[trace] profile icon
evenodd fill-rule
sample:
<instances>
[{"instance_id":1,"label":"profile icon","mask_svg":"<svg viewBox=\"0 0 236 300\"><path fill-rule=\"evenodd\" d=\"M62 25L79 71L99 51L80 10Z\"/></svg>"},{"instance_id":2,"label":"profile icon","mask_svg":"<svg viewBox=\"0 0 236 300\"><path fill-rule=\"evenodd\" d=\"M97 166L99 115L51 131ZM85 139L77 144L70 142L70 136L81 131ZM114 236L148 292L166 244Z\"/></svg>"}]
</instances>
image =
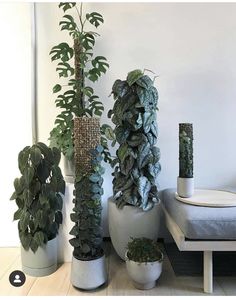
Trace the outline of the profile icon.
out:
<instances>
[{"instance_id":1,"label":"profile icon","mask_svg":"<svg viewBox=\"0 0 236 300\"><path fill-rule=\"evenodd\" d=\"M15 287L19 287L23 285L24 284L26 280L26 276L25 275L22 271L18 270L16 270L12 272L11 273L9 276L9 281L11 285Z\"/></svg>"}]
</instances>

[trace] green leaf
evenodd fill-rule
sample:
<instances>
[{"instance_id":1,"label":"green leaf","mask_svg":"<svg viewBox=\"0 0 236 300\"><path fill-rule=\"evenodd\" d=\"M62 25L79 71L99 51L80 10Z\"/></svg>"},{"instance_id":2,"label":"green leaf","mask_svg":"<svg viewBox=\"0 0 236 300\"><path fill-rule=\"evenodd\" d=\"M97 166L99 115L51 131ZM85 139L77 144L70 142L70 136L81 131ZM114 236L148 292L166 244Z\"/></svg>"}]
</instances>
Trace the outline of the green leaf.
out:
<instances>
[{"instance_id":1,"label":"green leaf","mask_svg":"<svg viewBox=\"0 0 236 300\"><path fill-rule=\"evenodd\" d=\"M55 220L58 224L62 224L63 219L63 215L62 215L61 211L57 211L55 214Z\"/></svg>"},{"instance_id":2,"label":"green leaf","mask_svg":"<svg viewBox=\"0 0 236 300\"><path fill-rule=\"evenodd\" d=\"M57 165L59 165L61 157L61 153L59 149L55 147L53 147L52 150L53 157L54 159L54 163Z\"/></svg>"},{"instance_id":3,"label":"green leaf","mask_svg":"<svg viewBox=\"0 0 236 300\"><path fill-rule=\"evenodd\" d=\"M54 46L50 52L50 55L52 55L51 59L52 61L60 59L63 61L61 62L66 62L70 60L73 56L74 52L73 50L67 43L63 42L56 46Z\"/></svg>"},{"instance_id":4,"label":"green leaf","mask_svg":"<svg viewBox=\"0 0 236 300\"><path fill-rule=\"evenodd\" d=\"M94 58L91 62L92 66L96 69L101 73L106 73L106 71L109 66L109 64L107 62L106 58L102 56L98 56Z\"/></svg>"},{"instance_id":5,"label":"green leaf","mask_svg":"<svg viewBox=\"0 0 236 300\"><path fill-rule=\"evenodd\" d=\"M15 192L13 192L12 197L11 195L10 200L13 200L17 198L17 193Z\"/></svg>"},{"instance_id":6,"label":"green leaf","mask_svg":"<svg viewBox=\"0 0 236 300\"><path fill-rule=\"evenodd\" d=\"M35 233L33 239L34 237L34 240L38 246L42 246L44 242L44 235L42 231L39 231Z\"/></svg>"},{"instance_id":7,"label":"green leaf","mask_svg":"<svg viewBox=\"0 0 236 300\"><path fill-rule=\"evenodd\" d=\"M33 179L35 172L34 168L31 166L29 167L27 167L24 172L24 176L27 187L29 187Z\"/></svg>"},{"instance_id":8,"label":"green leaf","mask_svg":"<svg viewBox=\"0 0 236 300\"><path fill-rule=\"evenodd\" d=\"M74 75L74 68L72 68L68 63L62 62L64 63L59 63L57 69L56 67L56 71L58 71L59 75L59 77L68 77Z\"/></svg>"},{"instance_id":9,"label":"green leaf","mask_svg":"<svg viewBox=\"0 0 236 300\"><path fill-rule=\"evenodd\" d=\"M95 39L93 35L89 33L85 33L82 37L82 45L86 51L92 49L95 43Z\"/></svg>"},{"instance_id":10,"label":"green leaf","mask_svg":"<svg viewBox=\"0 0 236 300\"><path fill-rule=\"evenodd\" d=\"M134 84L137 80L143 76L143 72L141 70L137 69L137 70L132 71L128 73L127 80L127 81L129 85L130 86Z\"/></svg>"},{"instance_id":11,"label":"green leaf","mask_svg":"<svg viewBox=\"0 0 236 300\"><path fill-rule=\"evenodd\" d=\"M21 194L24 188L24 187L21 183L21 178L16 178L14 181L14 186L15 190L18 195Z\"/></svg>"},{"instance_id":12,"label":"green leaf","mask_svg":"<svg viewBox=\"0 0 236 300\"><path fill-rule=\"evenodd\" d=\"M40 164L41 158L41 152L39 148L35 146L33 146L30 150L30 158L34 166L38 166L39 162Z\"/></svg>"},{"instance_id":13,"label":"green leaf","mask_svg":"<svg viewBox=\"0 0 236 300\"><path fill-rule=\"evenodd\" d=\"M13 218L14 222L15 220L19 220L21 217L23 212L22 209L18 209L14 214Z\"/></svg>"},{"instance_id":14,"label":"green leaf","mask_svg":"<svg viewBox=\"0 0 236 300\"><path fill-rule=\"evenodd\" d=\"M31 234L26 233L22 232L19 234L21 243L24 249L27 250L29 249L31 241L32 241L32 237Z\"/></svg>"},{"instance_id":15,"label":"green leaf","mask_svg":"<svg viewBox=\"0 0 236 300\"><path fill-rule=\"evenodd\" d=\"M56 84L53 88L53 93L55 93L59 92L62 88L60 84Z\"/></svg>"},{"instance_id":16,"label":"green leaf","mask_svg":"<svg viewBox=\"0 0 236 300\"><path fill-rule=\"evenodd\" d=\"M68 9L70 9L76 5L76 3L74 2L60 2L59 7L60 8L62 8L65 13Z\"/></svg>"},{"instance_id":17,"label":"green leaf","mask_svg":"<svg viewBox=\"0 0 236 300\"><path fill-rule=\"evenodd\" d=\"M82 247L82 252L86 254L90 252L91 250L88 244L83 244Z\"/></svg>"},{"instance_id":18,"label":"green leaf","mask_svg":"<svg viewBox=\"0 0 236 300\"><path fill-rule=\"evenodd\" d=\"M59 24L61 26L61 30L64 30L73 31L71 32L76 31L77 26L75 22L73 17L70 15L65 15L63 16L64 20L60 21Z\"/></svg>"},{"instance_id":19,"label":"green leaf","mask_svg":"<svg viewBox=\"0 0 236 300\"><path fill-rule=\"evenodd\" d=\"M89 178L90 181L94 183L96 183L100 180L100 176L99 175L95 173L96 174L92 174Z\"/></svg>"},{"instance_id":20,"label":"green leaf","mask_svg":"<svg viewBox=\"0 0 236 300\"><path fill-rule=\"evenodd\" d=\"M91 12L93 13L87 13L86 15L86 19L93 25L97 28L101 23L105 23L104 22L102 15L96 12Z\"/></svg>"},{"instance_id":21,"label":"green leaf","mask_svg":"<svg viewBox=\"0 0 236 300\"><path fill-rule=\"evenodd\" d=\"M30 214L27 212L23 212L20 219L20 227L22 231L25 231L27 228L29 224L30 218Z\"/></svg>"},{"instance_id":22,"label":"green leaf","mask_svg":"<svg viewBox=\"0 0 236 300\"><path fill-rule=\"evenodd\" d=\"M76 225L75 224L69 233L70 235L77 236L79 233L79 227Z\"/></svg>"},{"instance_id":23,"label":"green leaf","mask_svg":"<svg viewBox=\"0 0 236 300\"><path fill-rule=\"evenodd\" d=\"M32 238L30 243L30 247L33 252L35 253L37 251L38 247L38 246L35 240Z\"/></svg>"},{"instance_id":24,"label":"green leaf","mask_svg":"<svg viewBox=\"0 0 236 300\"><path fill-rule=\"evenodd\" d=\"M148 201L149 193L149 192L151 188L151 184L148 179L144 176L141 176L138 180L137 184L138 186L138 191L142 199L142 207L146 207L147 201Z\"/></svg>"},{"instance_id":25,"label":"green leaf","mask_svg":"<svg viewBox=\"0 0 236 300\"><path fill-rule=\"evenodd\" d=\"M136 84L137 84L142 87L146 89L149 89L153 84L153 82L149 76L145 75L143 75L143 76L139 78L136 82Z\"/></svg>"},{"instance_id":26,"label":"green leaf","mask_svg":"<svg viewBox=\"0 0 236 300\"><path fill-rule=\"evenodd\" d=\"M119 148L117 152L117 155L121 162L122 163L123 163L128 154L128 144L124 143L125 144L122 144Z\"/></svg>"}]
</instances>

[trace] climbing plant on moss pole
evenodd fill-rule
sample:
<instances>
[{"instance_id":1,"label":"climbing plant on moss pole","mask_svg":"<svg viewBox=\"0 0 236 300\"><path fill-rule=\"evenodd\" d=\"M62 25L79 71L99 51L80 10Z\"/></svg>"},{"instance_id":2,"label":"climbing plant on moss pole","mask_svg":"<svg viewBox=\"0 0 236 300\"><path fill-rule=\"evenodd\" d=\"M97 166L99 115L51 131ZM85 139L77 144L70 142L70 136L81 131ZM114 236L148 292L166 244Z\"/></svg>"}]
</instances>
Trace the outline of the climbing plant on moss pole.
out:
<instances>
[{"instance_id":1,"label":"climbing plant on moss pole","mask_svg":"<svg viewBox=\"0 0 236 300\"><path fill-rule=\"evenodd\" d=\"M86 174L77 174L75 181L74 199L73 202L75 204L71 215L71 219L75 224L69 233L74 236L76 236L69 241L74 248L73 254L75 258L88 260L97 258L103 254L102 245L101 215L102 208L101 199L103 192L102 183L103 185L103 180L102 176L104 173L104 169L101 165L103 147L100 145L90 151L92 158L91 160L92 170Z\"/></svg>"},{"instance_id":2,"label":"climbing plant on moss pole","mask_svg":"<svg viewBox=\"0 0 236 300\"><path fill-rule=\"evenodd\" d=\"M28 250L30 248L34 252L45 243L56 237L60 224L62 224L62 212L63 200L61 194L65 194L65 183L63 179L59 165L61 155L59 150L56 148L49 149L45 144L39 142L31 147L29 146L25 147L18 155L18 165L21 173L21 177L14 180L14 186L15 190L10 199L15 201L19 209L14 214L14 220L19 220L18 225L19 235L21 243L24 249Z\"/></svg>"},{"instance_id":3,"label":"climbing plant on moss pole","mask_svg":"<svg viewBox=\"0 0 236 300\"><path fill-rule=\"evenodd\" d=\"M119 147L116 153L117 157L114 162L113 185L114 198L118 207L122 208L124 205L129 204L140 208L146 211L151 209L155 203L159 201L156 179L161 169L159 161L160 157L160 151L158 147L154 146L157 142L158 132L156 114L158 99L158 93L156 89L153 85L153 80L139 69L128 73L127 79L123 81L117 79L112 88L115 103L113 108L108 114L115 126L114 131Z\"/></svg>"},{"instance_id":4,"label":"climbing plant on moss pole","mask_svg":"<svg viewBox=\"0 0 236 300\"><path fill-rule=\"evenodd\" d=\"M85 116L89 117L94 116L101 117L104 107L98 96L94 92L93 88L87 84L87 81L95 82L104 74L109 66L104 56L98 56L94 57L93 52L96 37L100 35L95 32L85 30L86 24L89 23L97 28L101 24L104 22L102 15L96 12L83 14L82 2L79 9L75 2L60 2L59 7L66 13L59 24L62 32L67 30L74 44L71 46L65 42L63 42L53 47L50 53L52 61L58 61L56 70L60 78L68 78L67 85L56 84L53 89L53 93L59 93L55 101L57 107L61 109L60 113L56 118L54 127L50 134L50 142L51 146L58 147L68 160L72 160L74 154L73 141L73 118ZM110 162L111 158L109 153L107 139L113 139L112 131L109 125L104 124L101 128L101 142L104 148L103 154L104 160ZM77 14L78 21L66 11L74 9Z\"/></svg>"}]
</instances>

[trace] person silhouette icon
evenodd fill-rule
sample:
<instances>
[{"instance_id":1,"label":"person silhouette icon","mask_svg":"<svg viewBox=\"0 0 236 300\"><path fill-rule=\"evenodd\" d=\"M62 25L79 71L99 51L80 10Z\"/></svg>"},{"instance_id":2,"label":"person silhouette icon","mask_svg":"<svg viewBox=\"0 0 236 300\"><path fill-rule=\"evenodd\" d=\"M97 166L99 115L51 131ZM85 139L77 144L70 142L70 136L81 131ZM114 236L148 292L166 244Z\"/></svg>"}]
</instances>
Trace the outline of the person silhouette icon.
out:
<instances>
[{"instance_id":1,"label":"person silhouette icon","mask_svg":"<svg viewBox=\"0 0 236 300\"><path fill-rule=\"evenodd\" d=\"M16 271L11 272L9 276L9 281L11 285L15 287L19 287L23 285L24 285L25 281L26 281L26 277L24 273L23 272L19 270L14 270Z\"/></svg>"},{"instance_id":2,"label":"person silhouette icon","mask_svg":"<svg viewBox=\"0 0 236 300\"><path fill-rule=\"evenodd\" d=\"M15 276L14 283L21 283L20 276L21 275L16 274Z\"/></svg>"}]
</instances>

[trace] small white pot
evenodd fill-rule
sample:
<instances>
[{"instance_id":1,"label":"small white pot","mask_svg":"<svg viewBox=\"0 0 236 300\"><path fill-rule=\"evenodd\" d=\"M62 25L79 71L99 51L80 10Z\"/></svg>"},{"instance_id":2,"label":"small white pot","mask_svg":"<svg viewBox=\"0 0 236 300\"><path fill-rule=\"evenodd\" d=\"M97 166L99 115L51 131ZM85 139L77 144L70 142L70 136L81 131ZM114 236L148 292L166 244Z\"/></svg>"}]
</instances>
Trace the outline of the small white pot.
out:
<instances>
[{"instance_id":1,"label":"small white pot","mask_svg":"<svg viewBox=\"0 0 236 300\"><path fill-rule=\"evenodd\" d=\"M78 288L86 290L90 290L95 289L104 284L107 280L107 275L106 264L105 255L93 260L88 260L88 261L76 259L74 256L72 257L71 276L71 281L72 285Z\"/></svg>"},{"instance_id":2,"label":"small white pot","mask_svg":"<svg viewBox=\"0 0 236 300\"><path fill-rule=\"evenodd\" d=\"M141 263L136 262L131 260L127 257L127 251L126 253L126 265L127 271L129 275L133 281L134 286L138 289L146 290L149 289L154 288L156 284L156 280L160 277L162 270L163 253L161 260L153 262Z\"/></svg>"},{"instance_id":3,"label":"small white pot","mask_svg":"<svg viewBox=\"0 0 236 300\"><path fill-rule=\"evenodd\" d=\"M116 204L111 197L108 202L108 213L109 231L112 243L117 253L121 258L121 259L125 260L125 254L127 249L127 245L131 237L135 238L139 238L144 237L149 238L153 240L157 240L159 232L159 228L161 207L158 202L152 209L148 211L144 211L139 208L130 205L126 205L121 209L117 208Z\"/></svg>"},{"instance_id":4,"label":"small white pot","mask_svg":"<svg viewBox=\"0 0 236 300\"><path fill-rule=\"evenodd\" d=\"M187 198L191 197L194 193L194 178L185 178L177 177L177 192L180 197Z\"/></svg>"},{"instance_id":5,"label":"small white pot","mask_svg":"<svg viewBox=\"0 0 236 300\"><path fill-rule=\"evenodd\" d=\"M75 177L75 166L74 159L71 161L69 161L64 155L63 157L63 166L64 174L64 178L67 183L74 183Z\"/></svg>"},{"instance_id":6,"label":"small white pot","mask_svg":"<svg viewBox=\"0 0 236 300\"><path fill-rule=\"evenodd\" d=\"M35 277L40 277L49 275L55 272L57 268L57 238L54 238L42 246L38 248L36 252L34 253L31 249L27 250L25 250L21 245L21 251L22 269L25 274Z\"/></svg>"}]
</instances>

